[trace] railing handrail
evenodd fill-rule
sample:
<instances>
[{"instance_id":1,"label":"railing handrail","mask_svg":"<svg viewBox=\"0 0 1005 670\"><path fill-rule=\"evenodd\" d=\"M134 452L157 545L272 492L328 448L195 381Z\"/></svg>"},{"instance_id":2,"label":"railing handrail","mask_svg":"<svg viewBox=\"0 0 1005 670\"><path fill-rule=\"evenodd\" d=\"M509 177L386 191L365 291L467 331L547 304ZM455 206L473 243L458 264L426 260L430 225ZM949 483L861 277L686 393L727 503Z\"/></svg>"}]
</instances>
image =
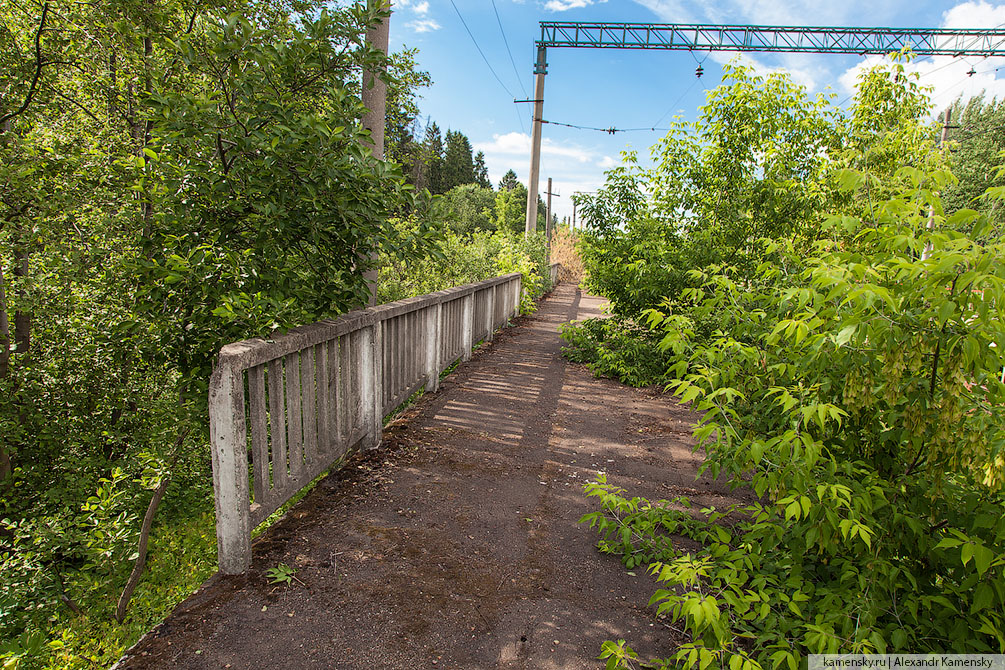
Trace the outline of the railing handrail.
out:
<instances>
[{"instance_id":1,"label":"railing handrail","mask_svg":"<svg viewBox=\"0 0 1005 670\"><path fill-rule=\"evenodd\" d=\"M221 347L210 381L209 406L220 571L227 574L243 573L251 566L250 530L336 461L357 447L374 449L380 442L383 419L418 389L437 390L440 373L458 359L467 360L476 341L492 339L493 331L519 312L522 274L509 274L375 307L357 310L267 338L252 338ZM558 263L548 269L554 283Z\"/></svg>"},{"instance_id":2,"label":"railing handrail","mask_svg":"<svg viewBox=\"0 0 1005 670\"><path fill-rule=\"evenodd\" d=\"M408 298L385 304L351 311L331 319L325 319L308 325L291 328L284 333L277 333L267 339L259 337L251 338L223 346L218 356L216 367L227 365L242 369L253 367L362 328L383 320L461 298L480 290L502 284L520 275L520 272L504 275L420 296Z\"/></svg>"}]
</instances>

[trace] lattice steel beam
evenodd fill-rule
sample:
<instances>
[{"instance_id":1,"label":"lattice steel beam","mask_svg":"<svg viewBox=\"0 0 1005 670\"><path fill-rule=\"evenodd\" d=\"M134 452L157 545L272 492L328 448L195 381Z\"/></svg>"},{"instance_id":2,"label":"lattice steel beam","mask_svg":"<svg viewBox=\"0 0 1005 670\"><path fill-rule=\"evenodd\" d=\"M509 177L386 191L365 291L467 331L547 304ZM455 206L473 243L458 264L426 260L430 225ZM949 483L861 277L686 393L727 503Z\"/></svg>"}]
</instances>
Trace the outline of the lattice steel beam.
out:
<instances>
[{"instance_id":1,"label":"lattice steel beam","mask_svg":"<svg viewBox=\"0 0 1005 670\"><path fill-rule=\"evenodd\" d=\"M541 22L541 38L536 45L547 48L599 48L765 52L783 52L867 54L888 54L909 46L917 55L978 56L1005 56L1005 29L924 29L902 28L812 27L630 23Z\"/></svg>"},{"instance_id":2,"label":"lattice steel beam","mask_svg":"<svg viewBox=\"0 0 1005 670\"><path fill-rule=\"evenodd\" d=\"M536 228L536 220L543 112L544 78L547 72L547 48L599 48L761 52L872 54L885 55L909 47L920 56L1005 56L1005 29L941 29L724 25L633 23L541 22L541 39L536 42L537 50L531 161L525 226L528 234Z\"/></svg>"}]
</instances>

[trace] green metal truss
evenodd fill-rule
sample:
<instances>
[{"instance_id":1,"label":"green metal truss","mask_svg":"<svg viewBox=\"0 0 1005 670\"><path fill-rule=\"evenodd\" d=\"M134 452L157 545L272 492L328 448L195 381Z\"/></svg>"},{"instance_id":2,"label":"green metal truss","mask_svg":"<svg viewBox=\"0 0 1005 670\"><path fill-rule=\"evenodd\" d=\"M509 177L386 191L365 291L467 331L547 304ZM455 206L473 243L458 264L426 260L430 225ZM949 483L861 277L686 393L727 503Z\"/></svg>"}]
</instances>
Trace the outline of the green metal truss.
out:
<instances>
[{"instance_id":1,"label":"green metal truss","mask_svg":"<svg viewBox=\"0 0 1005 670\"><path fill-rule=\"evenodd\" d=\"M536 43L540 52L547 48L599 48L807 53L886 54L908 47L918 55L975 56L1005 56L1005 29L927 29L905 28L816 27L631 23L541 22L541 39Z\"/></svg>"}]
</instances>

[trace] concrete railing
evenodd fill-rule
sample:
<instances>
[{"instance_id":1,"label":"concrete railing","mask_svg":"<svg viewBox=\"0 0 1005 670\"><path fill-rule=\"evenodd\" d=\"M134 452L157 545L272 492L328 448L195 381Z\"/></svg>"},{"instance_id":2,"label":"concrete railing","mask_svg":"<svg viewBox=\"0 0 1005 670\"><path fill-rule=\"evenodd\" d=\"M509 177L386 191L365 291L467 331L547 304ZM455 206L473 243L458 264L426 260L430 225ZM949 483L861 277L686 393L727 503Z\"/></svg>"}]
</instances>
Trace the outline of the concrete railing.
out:
<instances>
[{"instance_id":1,"label":"concrete railing","mask_svg":"<svg viewBox=\"0 0 1005 670\"><path fill-rule=\"evenodd\" d=\"M468 360L475 342L492 339L493 332L518 313L522 276L516 273L348 314L293 330L270 341L255 338L222 347L209 386L209 412L220 571L225 574L243 574L251 564L251 531L333 463L356 448L373 448L379 444L384 418L420 388L436 391L440 373L458 359Z\"/></svg>"}]
</instances>

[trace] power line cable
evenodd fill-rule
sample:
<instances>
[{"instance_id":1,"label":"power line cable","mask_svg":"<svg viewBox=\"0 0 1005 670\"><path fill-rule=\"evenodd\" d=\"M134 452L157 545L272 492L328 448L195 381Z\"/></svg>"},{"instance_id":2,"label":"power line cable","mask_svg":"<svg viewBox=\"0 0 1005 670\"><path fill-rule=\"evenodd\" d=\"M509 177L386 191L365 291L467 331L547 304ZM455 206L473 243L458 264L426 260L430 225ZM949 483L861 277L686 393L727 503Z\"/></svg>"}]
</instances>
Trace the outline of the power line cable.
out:
<instances>
[{"instance_id":1,"label":"power line cable","mask_svg":"<svg viewBox=\"0 0 1005 670\"><path fill-rule=\"evenodd\" d=\"M513 100L517 98L504 83L494 69L485 54L481 48L454 1L455 0L449 0L476 49L479 53L488 68L498 83ZM526 127L524 126L523 119L518 110L516 111L522 134L526 134Z\"/></svg>"},{"instance_id":2,"label":"power line cable","mask_svg":"<svg viewBox=\"0 0 1005 670\"><path fill-rule=\"evenodd\" d=\"M541 122L545 124L560 126L580 130L585 130L603 132L612 135L619 133L632 132L639 132L643 131L654 132L658 131L667 132L672 128L649 127L629 128L618 128L614 127L604 128L565 123L546 120L542 119Z\"/></svg>"},{"instance_id":3,"label":"power line cable","mask_svg":"<svg viewBox=\"0 0 1005 670\"><path fill-rule=\"evenodd\" d=\"M952 56L950 61L943 65L927 72L922 73L919 75L921 79L922 78L956 64L960 63L957 56ZM969 65L969 62L964 59L963 62ZM933 60L934 63L934 57Z\"/></svg>"},{"instance_id":4,"label":"power line cable","mask_svg":"<svg viewBox=\"0 0 1005 670\"><path fill-rule=\"evenodd\" d=\"M959 56L954 56L947 63L940 67L921 74L920 77L924 77L946 68L959 62L957 59ZM1005 21L992 28L995 30L1005 26ZM982 60L986 60L989 56L984 56ZM964 59L965 63L969 64L969 62ZM934 63L934 57L932 59Z\"/></svg>"},{"instance_id":5,"label":"power line cable","mask_svg":"<svg viewBox=\"0 0 1005 670\"><path fill-rule=\"evenodd\" d=\"M954 91L962 85L966 85L970 81L970 77L968 76L957 81L957 82L931 98L931 103L935 104L937 100L943 99L947 94Z\"/></svg>"},{"instance_id":6,"label":"power line cable","mask_svg":"<svg viewBox=\"0 0 1005 670\"><path fill-rule=\"evenodd\" d=\"M512 54L500 16L498 12L495 0L492 0L492 5L506 49L519 85L526 98L530 97L527 92Z\"/></svg>"},{"instance_id":7,"label":"power line cable","mask_svg":"<svg viewBox=\"0 0 1005 670\"><path fill-rule=\"evenodd\" d=\"M683 93L675 100L667 110L654 124L654 126L658 126L677 106L683 99L694 87L700 80L696 77Z\"/></svg>"},{"instance_id":8,"label":"power line cable","mask_svg":"<svg viewBox=\"0 0 1005 670\"><path fill-rule=\"evenodd\" d=\"M519 108L514 108L521 128L521 132L526 135L526 128L524 124L523 117L521 116Z\"/></svg>"},{"instance_id":9,"label":"power line cable","mask_svg":"<svg viewBox=\"0 0 1005 670\"><path fill-rule=\"evenodd\" d=\"M494 69L481 48L465 20L454 1L450 1L461 22L483 60L496 80L512 99L517 98L503 82Z\"/></svg>"}]
</instances>

